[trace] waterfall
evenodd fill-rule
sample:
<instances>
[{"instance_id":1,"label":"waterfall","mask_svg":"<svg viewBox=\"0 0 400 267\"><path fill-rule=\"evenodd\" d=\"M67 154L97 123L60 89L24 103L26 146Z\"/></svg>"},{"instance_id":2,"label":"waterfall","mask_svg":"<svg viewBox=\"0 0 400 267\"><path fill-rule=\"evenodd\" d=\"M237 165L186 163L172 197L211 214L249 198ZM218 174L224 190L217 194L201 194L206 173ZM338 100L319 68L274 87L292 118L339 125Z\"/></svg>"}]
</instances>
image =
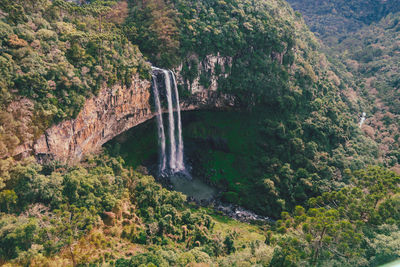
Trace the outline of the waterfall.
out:
<instances>
[{"instance_id":1,"label":"waterfall","mask_svg":"<svg viewBox=\"0 0 400 267\"><path fill-rule=\"evenodd\" d=\"M159 157L159 172L162 173L165 171L166 167L166 144L165 133L164 129L162 113L161 104L159 96L159 92L157 83L157 79L155 75L152 75L153 82L152 85L155 103L155 107L157 123L158 127L158 136L160 148Z\"/></svg>"},{"instance_id":2,"label":"waterfall","mask_svg":"<svg viewBox=\"0 0 400 267\"><path fill-rule=\"evenodd\" d=\"M361 128L364 123L366 119L366 112L364 112L363 111L362 116L360 120L359 127Z\"/></svg>"},{"instance_id":3,"label":"waterfall","mask_svg":"<svg viewBox=\"0 0 400 267\"><path fill-rule=\"evenodd\" d=\"M186 174L186 169L184 163L184 149L182 133L181 112L179 103L179 93L177 87L176 79L174 73L171 71L152 67L153 72L156 71L163 74L167 104L168 112L168 131L169 143L168 153L169 151L168 160L168 165L167 167L166 150L166 140L163 122L159 88L157 84L157 78L155 73L152 74L153 78L153 90L155 102L157 117L158 133L160 149L159 162L160 160L160 174L165 175L167 170L171 174L180 172ZM171 81L171 76L172 78L172 84Z\"/></svg>"},{"instance_id":4,"label":"waterfall","mask_svg":"<svg viewBox=\"0 0 400 267\"><path fill-rule=\"evenodd\" d=\"M181 112L179 103L179 95L175 76L173 72L171 70L171 76L172 74L174 88L175 94L177 114L178 135L177 155L177 170L180 171L186 170L185 169L183 158L183 150L184 150L182 134L182 133Z\"/></svg>"},{"instance_id":5,"label":"waterfall","mask_svg":"<svg viewBox=\"0 0 400 267\"><path fill-rule=\"evenodd\" d=\"M170 149L169 166L172 172L176 170L176 152L175 131L175 126L173 106L172 93L171 86L171 82L169 74L169 71L165 70L163 70L163 71L165 78L165 85L167 97L168 109L169 131L170 145Z\"/></svg>"}]
</instances>

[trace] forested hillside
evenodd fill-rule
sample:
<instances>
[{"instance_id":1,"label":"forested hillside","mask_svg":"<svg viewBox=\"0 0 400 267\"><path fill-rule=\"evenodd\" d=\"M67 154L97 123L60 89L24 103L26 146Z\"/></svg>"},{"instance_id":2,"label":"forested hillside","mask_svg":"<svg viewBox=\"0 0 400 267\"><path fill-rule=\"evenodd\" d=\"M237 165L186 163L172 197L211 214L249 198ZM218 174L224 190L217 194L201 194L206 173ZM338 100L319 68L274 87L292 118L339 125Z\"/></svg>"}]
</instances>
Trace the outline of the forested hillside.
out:
<instances>
[{"instance_id":1,"label":"forested hillside","mask_svg":"<svg viewBox=\"0 0 400 267\"><path fill-rule=\"evenodd\" d=\"M117 83L129 84L133 74L142 71L146 77L148 68L137 46L132 45L122 33L121 26L128 11L126 2L98 2L83 6L79 6L62 1L44 1L1 1L0 6L0 72L0 103L1 107L0 120L2 127L0 131L0 158L12 154L17 146L36 138L52 124L77 115L86 98L96 94L103 84L111 85Z\"/></svg>"},{"instance_id":2,"label":"forested hillside","mask_svg":"<svg viewBox=\"0 0 400 267\"><path fill-rule=\"evenodd\" d=\"M336 44L341 38L345 37L350 33L358 30L363 27L379 21L390 13L400 12L400 7L397 0L365 0L361 1L353 0L319 0L315 1L299 0L288 0L292 7L303 15L312 32L316 32L319 37L328 44Z\"/></svg>"},{"instance_id":3,"label":"forested hillside","mask_svg":"<svg viewBox=\"0 0 400 267\"><path fill-rule=\"evenodd\" d=\"M399 138L399 15L388 13L397 9L396 1L325 1L320 5L298 2L295 8L305 8L304 17L319 31L325 42L339 42L337 46L326 48L310 31L300 13L281 0L209 0L49 1L2 0L0 7L0 265L11 266L338 266L377 266L400 258L400 176L396 172L400 163ZM150 175L157 164L158 143L155 122L150 121L130 130L131 134L114 140L95 155L88 155L79 163L64 164L50 160L39 162L34 156L18 155L11 158L18 146L35 139L52 125L77 115L88 98L97 94L102 87L118 84L129 85L134 74L144 80L151 80L150 65L174 70L180 75L179 93L182 99L190 98L192 81L198 79L206 91L213 79L218 81L217 91L235 98L235 107L225 111L215 110L182 112L187 169L194 178L202 180L218 192L216 198L208 202L197 201L173 190L167 176L157 180ZM215 209L215 203L229 203L243 207L270 218L262 221L241 222L228 217ZM213 72L203 71L206 56L225 58L225 66L216 65ZM367 112L365 123L359 126L361 112ZM343 22L326 27L332 17ZM339 35L349 31L355 31L352 36Z\"/></svg>"},{"instance_id":4,"label":"forested hillside","mask_svg":"<svg viewBox=\"0 0 400 267\"><path fill-rule=\"evenodd\" d=\"M400 53L400 13L395 13L387 16L380 21L369 26L364 27L355 33L345 38L339 45L332 47L332 55L336 56L356 78L358 88L357 92L364 101L363 110L369 114L365 124L362 130L381 144L380 148L386 155L386 161L388 166L397 168L400 163L399 150L400 114L400 75L399 71Z\"/></svg>"},{"instance_id":5,"label":"forested hillside","mask_svg":"<svg viewBox=\"0 0 400 267\"><path fill-rule=\"evenodd\" d=\"M345 1L334 1L326 2L314 8L309 8L307 1L301 1L291 0L290 2L294 8L303 14L312 31L322 38L324 44L322 48L332 63L339 77L349 85L345 93L351 106L359 106L361 112L366 112L367 119L362 128L365 134L378 142L384 164L398 170L399 158L399 110L400 106L399 87L399 57L400 53L399 46L399 7L397 1Z\"/></svg>"}]
</instances>

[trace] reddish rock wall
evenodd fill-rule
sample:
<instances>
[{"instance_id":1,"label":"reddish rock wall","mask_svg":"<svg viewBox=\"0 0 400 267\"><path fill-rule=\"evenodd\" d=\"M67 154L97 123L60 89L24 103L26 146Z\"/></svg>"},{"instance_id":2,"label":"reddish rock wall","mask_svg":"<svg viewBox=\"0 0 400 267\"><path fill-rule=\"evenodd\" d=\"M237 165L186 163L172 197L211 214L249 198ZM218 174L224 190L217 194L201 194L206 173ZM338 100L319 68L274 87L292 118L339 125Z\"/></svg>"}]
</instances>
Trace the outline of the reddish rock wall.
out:
<instances>
[{"instance_id":1,"label":"reddish rock wall","mask_svg":"<svg viewBox=\"0 0 400 267\"><path fill-rule=\"evenodd\" d=\"M116 85L111 88L104 87L97 96L87 100L83 108L76 119L67 120L48 129L35 143L33 149L38 158L46 158L55 159L65 162L70 162L79 161L84 154L96 151L106 142L121 133L147 120L153 116L150 109L149 98L150 100L150 82L134 77L132 84L129 88L120 85Z\"/></svg>"}]
</instances>

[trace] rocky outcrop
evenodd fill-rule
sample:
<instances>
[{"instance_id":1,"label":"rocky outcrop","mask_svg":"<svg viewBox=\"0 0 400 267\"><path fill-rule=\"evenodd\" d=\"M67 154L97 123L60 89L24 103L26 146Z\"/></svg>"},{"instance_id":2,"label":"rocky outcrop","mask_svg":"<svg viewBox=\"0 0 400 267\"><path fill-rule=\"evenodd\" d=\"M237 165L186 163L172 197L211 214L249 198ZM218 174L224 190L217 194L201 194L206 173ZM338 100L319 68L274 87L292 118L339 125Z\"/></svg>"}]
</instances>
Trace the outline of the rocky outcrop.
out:
<instances>
[{"instance_id":1,"label":"rocky outcrop","mask_svg":"<svg viewBox=\"0 0 400 267\"><path fill-rule=\"evenodd\" d=\"M198 200L190 196L187 198L187 202L195 205L200 207L208 207L208 208L212 207L214 210L234 219L239 221L248 223L252 222L271 223L276 223L272 218L260 215L255 213L240 206L228 203L223 202L216 198L213 198L209 200L204 199L202 200Z\"/></svg>"},{"instance_id":2,"label":"rocky outcrop","mask_svg":"<svg viewBox=\"0 0 400 267\"><path fill-rule=\"evenodd\" d=\"M235 99L233 96L221 93L217 91L211 90L202 90L194 93L189 97L185 99L181 103L181 109L184 111L200 109L223 109L230 108L234 107L235 103Z\"/></svg>"},{"instance_id":3,"label":"rocky outcrop","mask_svg":"<svg viewBox=\"0 0 400 267\"><path fill-rule=\"evenodd\" d=\"M39 162L43 162L51 160L57 160L64 163L71 163L78 162L86 154L95 152L99 150L103 144L125 131L150 119L155 115L152 109L152 102L150 90L151 83L136 76L133 80L132 85L128 87L120 85L116 85L110 88L105 86L100 91L98 95L86 101L83 108L76 118L65 121L48 129L33 145L33 151ZM215 87L215 90L199 90L194 92L181 103L182 110L191 110L209 108L219 108L230 107L234 105L234 98L217 92Z\"/></svg>"},{"instance_id":4,"label":"rocky outcrop","mask_svg":"<svg viewBox=\"0 0 400 267\"><path fill-rule=\"evenodd\" d=\"M193 94L198 92L211 91L216 91L218 88L218 80L220 77L227 78L228 74L226 68L232 66L232 57L222 57L219 53L216 55L208 55L201 60L200 61L198 55L194 54L190 56L176 69L178 81L179 84L181 84ZM185 72L189 72L198 74L192 80L188 77L184 78L184 76L191 76L189 75L184 75ZM195 67L195 70L191 69Z\"/></svg>"},{"instance_id":5,"label":"rocky outcrop","mask_svg":"<svg viewBox=\"0 0 400 267\"><path fill-rule=\"evenodd\" d=\"M150 82L145 80L141 80L136 75L130 87L116 85L110 88L104 86L98 95L86 101L83 108L76 119L71 119L63 122L48 129L36 142L34 146L34 152L39 160L54 159L64 162L70 162L79 161L83 155L98 150L103 144L117 135L149 119L153 116L150 103Z\"/></svg>"}]
</instances>

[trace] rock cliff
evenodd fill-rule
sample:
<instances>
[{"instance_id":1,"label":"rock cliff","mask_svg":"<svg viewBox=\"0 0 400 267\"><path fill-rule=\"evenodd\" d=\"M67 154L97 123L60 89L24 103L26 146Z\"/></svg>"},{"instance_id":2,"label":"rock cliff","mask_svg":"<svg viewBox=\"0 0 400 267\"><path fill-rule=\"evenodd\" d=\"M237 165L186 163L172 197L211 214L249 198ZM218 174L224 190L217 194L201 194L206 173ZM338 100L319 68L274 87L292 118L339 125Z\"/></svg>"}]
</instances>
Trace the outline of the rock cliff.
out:
<instances>
[{"instance_id":1,"label":"rock cliff","mask_svg":"<svg viewBox=\"0 0 400 267\"><path fill-rule=\"evenodd\" d=\"M100 91L98 95L86 101L83 108L76 119L67 120L50 128L38 139L34 145L34 152L39 160L54 159L64 162L79 161L84 154L96 151L107 141L111 139L115 136L147 120L152 117L151 106L149 101L150 97L150 82L145 80L140 80L137 75L133 80L130 87L118 85L108 88L105 86Z\"/></svg>"},{"instance_id":2,"label":"rock cliff","mask_svg":"<svg viewBox=\"0 0 400 267\"><path fill-rule=\"evenodd\" d=\"M201 60L198 55L192 54L176 70L177 72L178 83L184 86L188 90L192 93L208 91L216 91L218 88L218 78L222 77L226 78L228 76L226 68L232 66L232 57L224 57L219 54L215 55L208 55ZM190 75L184 75L185 72L189 72L196 75L193 77L188 77L184 78L184 76L192 76Z\"/></svg>"}]
</instances>

